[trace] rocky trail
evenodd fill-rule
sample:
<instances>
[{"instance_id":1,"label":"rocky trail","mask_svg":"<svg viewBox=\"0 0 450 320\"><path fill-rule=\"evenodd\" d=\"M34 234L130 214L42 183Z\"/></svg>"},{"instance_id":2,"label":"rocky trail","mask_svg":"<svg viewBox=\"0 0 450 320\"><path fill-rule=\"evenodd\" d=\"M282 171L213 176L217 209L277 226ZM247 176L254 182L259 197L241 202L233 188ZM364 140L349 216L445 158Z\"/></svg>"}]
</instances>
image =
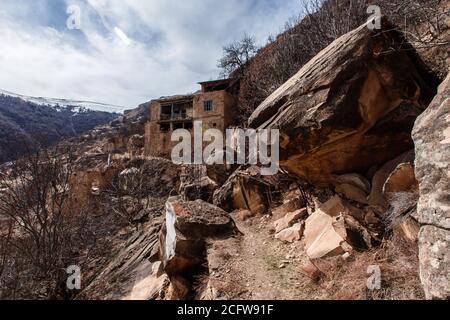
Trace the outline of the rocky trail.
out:
<instances>
[{"instance_id":1,"label":"rocky trail","mask_svg":"<svg viewBox=\"0 0 450 320\"><path fill-rule=\"evenodd\" d=\"M298 263L287 253L294 248L296 244L292 246L286 245L276 242L263 225L259 218L255 218L244 222L236 219L237 228L243 233L238 239L227 245L216 244L223 250L229 254L229 258L224 267L226 280L231 285L236 284L238 288L232 293L236 296L227 297L229 298L265 300L278 299L302 299L302 293L298 290L299 284L307 279L298 272ZM232 246L235 241L236 247Z\"/></svg>"},{"instance_id":2,"label":"rocky trail","mask_svg":"<svg viewBox=\"0 0 450 320\"><path fill-rule=\"evenodd\" d=\"M217 281L218 287L222 287L226 299L250 299L263 300L282 299L286 300L311 299L313 292L317 287L312 285L310 278L300 272L301 262L300 257L303 250L300 241L292 244L286 244L275 240L268 227L269 216L255 217L243 222L233 214L237 227L242 234L234 239L215 242L210 249L209 261L212 280Z\"/></svg>"}]
</instances>

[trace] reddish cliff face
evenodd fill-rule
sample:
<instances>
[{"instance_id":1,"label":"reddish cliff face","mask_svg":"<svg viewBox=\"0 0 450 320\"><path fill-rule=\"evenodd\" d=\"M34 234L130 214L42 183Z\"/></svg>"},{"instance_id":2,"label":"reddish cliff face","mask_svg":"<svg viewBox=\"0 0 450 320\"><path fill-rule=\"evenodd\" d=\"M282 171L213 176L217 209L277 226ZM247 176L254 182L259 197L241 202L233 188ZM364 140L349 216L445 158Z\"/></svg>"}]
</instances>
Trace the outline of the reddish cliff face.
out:
<instances>
[{"instance_id":1,"label":"reddish cliff face","mask_svg":"<svg viewBox=\"0 0 450 320\"><path fill-rule=\"evenodd\" d=\"M314 184L331 185L334 175L355 172L366 173L372 166L381 165L413 147L411 132L415 119L427 106L434 94L434 88L427 75L421 71L421 64L417 57L409 52L400 48L405 45L401 36L390 28L386 22L382 30L373 32L364 25L336 40L304 66L300 71L265 100L256 110L249 119L250 126L261 128L278 128L281 132L281 167ZM390 50L395 47L399 50Z\"/></svg>"}]
</instances>

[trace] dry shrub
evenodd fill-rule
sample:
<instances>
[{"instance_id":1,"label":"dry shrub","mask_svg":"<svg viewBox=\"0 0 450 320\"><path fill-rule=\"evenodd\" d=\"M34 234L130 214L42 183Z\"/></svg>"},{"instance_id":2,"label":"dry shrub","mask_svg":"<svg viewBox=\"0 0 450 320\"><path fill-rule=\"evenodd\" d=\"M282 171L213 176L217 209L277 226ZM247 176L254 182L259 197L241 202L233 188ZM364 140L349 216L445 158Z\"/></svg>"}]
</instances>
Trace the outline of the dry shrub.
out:
<instances>
[{"instance_id":1,"label":"dry shrub","mask_svg":"<svg viewBox=\"0 0 450 320\"><path fill-rule=\"evenodd\" d=\"M210 277L209 275L207 263L206 262L203 266L203 271L193 277L192 289L194 293L194 294L197 298L201 298L201 295L205 293L208 287Z\"/></svg>"},{"instance_id":2,"label":"dry shrub","mask_svg":"<svg viewBox=\"0 0 450 320\"><path fill-rule=\"evenodd\" d=\"M366 252L355 252L349 259L345 261L340 257L329 258L315 261L316 266L326 275L321 280L319 285L324 289L321 299L346 300L409 300L424 299L424 295L419 276L418 248L416 243L404 239L398 234L394 234L385 239L380 247ZM381 289L377 290L369 290L367 286L367 281L371 274L368 271L369 266L379 266L381 271Z\"/></svg>"},{"instance_id":3,"label":"dry shrub","mask_svg":"<svg viewBox=\"0 0 450 320\"><path fill-rule=\"evenodd\" d=\"M117 231L116 222L110 215L97 215L94 203L88 200L82 202L78 200L76 190L70 182L75 170L75 156L70 149L61 148L53 152L44 149L34 153L29 153L23 158L0 167L0 299L71 299L78 292L67 289L66 284L67 277L66 268L71 265L79 265L83 272L83 283L88 283L87 269L90 262L102 256L106 256L110 249L109 236ZM100 266L97 259L96 266Z\"/></svg>"}]
</instances>

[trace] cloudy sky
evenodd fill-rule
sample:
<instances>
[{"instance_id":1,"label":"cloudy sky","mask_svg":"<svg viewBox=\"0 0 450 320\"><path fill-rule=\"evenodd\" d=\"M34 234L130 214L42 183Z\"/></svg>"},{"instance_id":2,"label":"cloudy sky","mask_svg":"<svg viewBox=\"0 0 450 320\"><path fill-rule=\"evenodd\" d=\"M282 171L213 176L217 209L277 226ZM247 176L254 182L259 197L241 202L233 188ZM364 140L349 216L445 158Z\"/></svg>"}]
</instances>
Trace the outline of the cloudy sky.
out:
<instances>
[{"instance_id":1,"label":"cloudy sky","mask_svg":"<svg viewBox=\"0 0 450 320\"><path fill-rule=\"evenodd\" d=\"M197 82L216 78L219 73L216 64L222 53L222 46L241 37L246 32L255 37L259 45L265 44L269 35L278 33L288 19L300 12L300 0L0 0L0 88L6 90L25 95L97 101L132 108L152 98L173 94L192 92L198 89ZM78 12L80 17L79 30L77 22Z\"/></svg>"}]
</instances>

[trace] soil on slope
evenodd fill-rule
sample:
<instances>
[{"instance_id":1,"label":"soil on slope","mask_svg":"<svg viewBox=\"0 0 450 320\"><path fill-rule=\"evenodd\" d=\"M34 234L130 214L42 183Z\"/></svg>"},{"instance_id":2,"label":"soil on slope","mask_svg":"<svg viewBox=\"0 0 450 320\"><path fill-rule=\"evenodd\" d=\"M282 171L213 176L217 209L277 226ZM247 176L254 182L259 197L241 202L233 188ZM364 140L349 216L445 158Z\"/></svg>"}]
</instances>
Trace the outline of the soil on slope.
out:
<instances>
[{"instance_id":1,"label":"soil on slope","mask_svg":"<svg viewBox=\"0 0 450 320\"><path fill-rule=\"evenodd\" d=\"M238 229L243 233L239 237L213 242L208 250L209 280L216 293L217 299L258 300L304 300L327 299L424 299L418 272L417 246L404 240L396 234L379 248L368 252L354 253L346 261L341 257L335 257L314 261L321 274L320 278L314 279L301 268L307 260L303 241L289 244L275 240L269 229L273 222L271 216L257 217L241 222L233 213ZM373 265L380 266L382 287L378 290L368 290L367 281L370 275L367 273L368 267Z\"/></svg>"}]
</instances>

